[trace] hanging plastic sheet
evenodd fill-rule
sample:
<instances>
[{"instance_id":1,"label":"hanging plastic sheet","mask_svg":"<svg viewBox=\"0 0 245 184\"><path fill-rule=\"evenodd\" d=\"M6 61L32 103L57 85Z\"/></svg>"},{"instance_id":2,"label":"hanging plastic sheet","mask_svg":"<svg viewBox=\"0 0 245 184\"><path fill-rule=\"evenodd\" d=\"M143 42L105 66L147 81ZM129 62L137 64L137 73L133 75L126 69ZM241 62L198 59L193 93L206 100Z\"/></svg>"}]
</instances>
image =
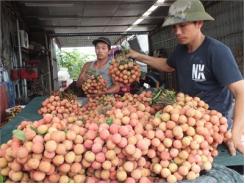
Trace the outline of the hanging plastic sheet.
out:
<instances>
[{"instance_id":1,"label":"hanging plastic sheet","mask_svg":"<svg viewBox=\"0 0 245 184\"><path fill-rule=\"evenodd\" d=\"M6 83L7 87L8 102L8 106L9 108L15 106L15 101L16 97L15 94L15 90L14 83L11 81L10 81Z\"/></svg>"}]
</instances>

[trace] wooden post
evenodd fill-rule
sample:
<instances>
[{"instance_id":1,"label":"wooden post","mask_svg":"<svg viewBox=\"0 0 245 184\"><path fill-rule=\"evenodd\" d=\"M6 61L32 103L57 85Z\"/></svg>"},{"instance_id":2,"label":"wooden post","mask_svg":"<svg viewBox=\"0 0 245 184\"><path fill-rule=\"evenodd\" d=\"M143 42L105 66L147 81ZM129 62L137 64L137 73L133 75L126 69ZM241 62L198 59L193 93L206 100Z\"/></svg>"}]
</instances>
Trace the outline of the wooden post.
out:
<instances>
[{"instance_id":1,"label":"wooden post","mask_svg":"<svg viewBox=\"0 0 245 184\"><path fill-rule=\"evenodd\" d=\"M2 9L2 1L0 1L0 60L1 62L2 54L2 28L1 23Z\"/></svg>"}]
</instances>

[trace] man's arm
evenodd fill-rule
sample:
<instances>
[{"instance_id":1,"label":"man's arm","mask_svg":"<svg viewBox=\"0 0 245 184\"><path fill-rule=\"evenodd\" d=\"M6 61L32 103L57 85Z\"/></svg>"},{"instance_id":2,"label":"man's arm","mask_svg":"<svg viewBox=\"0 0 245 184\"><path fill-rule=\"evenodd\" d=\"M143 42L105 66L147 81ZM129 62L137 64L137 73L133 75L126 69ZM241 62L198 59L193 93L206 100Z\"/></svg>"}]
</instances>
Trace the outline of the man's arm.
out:
<instances>
[{"instance_id":1,"label":"man's arm","mask_svg":"<svg viewBox=\"0 0 245 184\"><path fill-rule=\"evenodd\" d=\"M129 54L128 52L127 57L129 57L133 58L150 66L151 66L151 67L163 72L173 72L174 70L175 69L171 67L167 64L167 60L166 58L154 57L139 53L133 50L129 50Z\"/></svg>"},{"instance_id":2,"label":"man's arm","mask_svg":"<svg viewBox=\"0 0 245 184\"><path fill-rule=\"evenodd\" d=\"M87 63L85 63L80 73L78 80L76 81L76 85L77 87L81 87L83 82L84 81L86 77L86 73L89 66L90 66L91 62Z\"/></svg>"},{"instance_id":3,"label":"man's arm","mask_svg":"<svg viewBox=\"0 0 245 184\"><path fill-rule=\"evenodd\" d=\"M244 81L242 80L229 84L228 87L230 89L234 96L235 100L234 115L232 131L232 140L233 144L235 148L234 150L230 150L232 155L235 155L236 151L236 149L240 151L242 153L244 153L244 146L242 142L242 137L244 134L243 130L244 130L244 88Z\"/></svg>"}]
</instances>

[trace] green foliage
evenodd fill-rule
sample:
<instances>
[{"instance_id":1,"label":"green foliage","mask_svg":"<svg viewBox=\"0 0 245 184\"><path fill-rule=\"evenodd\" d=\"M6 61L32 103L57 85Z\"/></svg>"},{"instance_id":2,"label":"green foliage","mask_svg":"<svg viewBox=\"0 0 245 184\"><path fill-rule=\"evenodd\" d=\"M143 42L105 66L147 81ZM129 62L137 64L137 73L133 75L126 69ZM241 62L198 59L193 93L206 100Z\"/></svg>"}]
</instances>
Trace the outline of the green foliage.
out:
<instances>
[{"instance_id":1,"label":"green foliage","mask_svg":"<svg viewBox=\"0 0 245 184\"><path fill-rule=\"evenodd\" d=\"M113 118L107 118L106 121L107 124L110 125L113 123Z\"/></svg>"},{"instance_id":2,"label":"green foliage","mask_svg":"<svg viewBox=\"0 0 245 184\"><path fill-rule=\"evenodd\" d=\"M4 183L5 179L5 176L0 175L0 183Z\"/></svg>"},{"instance_id":3,"label":"green foliage","mask_svg":"<svg viewBox=\"0 0 245 184\"><path fill-rule=\"evenodd\" d=\"M58 63L59 67L63 67L68 68L68 71L72 79L77 80L79 76L81 69L86 62L91 60L88 59L94 56L93 54L82 54L77 50L75 49L71 51L67 51L61 50L62 51L57 51L57 55Z\"/></svg>"},{"instance_id":4,"label":"green foliage","mask_svg":"<svg viewBox=\"0 0 245 184\"><path fill-rule=\"evenodd\" d=\"M172 104L176 102L176 92L171 90L169 90L162 88L158 88L153 91L153 97L151 103L154 104L158 104L167 105Z\"/></svg>"},{"instance_id":5,"label":"green foliage","mask_svg":"<svg viewBox=\"0 0 245 184\"><path fill-rule=\"evenodd\" d=\"M12 131L12 132L14 136L15 137L20 140L23 141L27 140L26 139L25 133L21 130L17 129L15 130Z\"/></svg>"}]
</instances>

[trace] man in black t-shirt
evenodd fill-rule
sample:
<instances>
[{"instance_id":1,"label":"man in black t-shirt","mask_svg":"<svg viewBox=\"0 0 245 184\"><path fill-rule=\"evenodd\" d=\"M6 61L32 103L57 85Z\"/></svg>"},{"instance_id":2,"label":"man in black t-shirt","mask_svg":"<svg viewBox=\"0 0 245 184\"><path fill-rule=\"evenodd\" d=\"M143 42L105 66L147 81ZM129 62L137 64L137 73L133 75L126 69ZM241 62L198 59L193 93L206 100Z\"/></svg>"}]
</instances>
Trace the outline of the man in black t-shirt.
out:
<instances>
[{"instance_id":1,"label":"man in black t-shirt","mask_svg":"<svg viewBox=\"0 0 245 184\"><path fill-rule=\"evenodd\" d=\"M143 62L160 71L167 72L171 72L176 71L178 84L178 91L188 94L192 96L197 96L209 104L210 108L221 112L228 120L228 128L231 128L232 138L227 144L232 155L236 155L236 149L243 153L244 148L242 140L244 125L244 103L244 85L242 76L230 49L225 45L219 41L204 35L201 30L204 21L210 20L214 20L205 10L202 4L199 0L178 0L172 4L169 10L169 14L164 23L163 26L172 26L173 31L175 34L179 44L169 58L158 58L145 55L132 50L131 49L127 57L131 57ZM230 116L230 112L232 107L233 98L235 98L235 102L233 120Z\"/></svg>"}]
</instances>

